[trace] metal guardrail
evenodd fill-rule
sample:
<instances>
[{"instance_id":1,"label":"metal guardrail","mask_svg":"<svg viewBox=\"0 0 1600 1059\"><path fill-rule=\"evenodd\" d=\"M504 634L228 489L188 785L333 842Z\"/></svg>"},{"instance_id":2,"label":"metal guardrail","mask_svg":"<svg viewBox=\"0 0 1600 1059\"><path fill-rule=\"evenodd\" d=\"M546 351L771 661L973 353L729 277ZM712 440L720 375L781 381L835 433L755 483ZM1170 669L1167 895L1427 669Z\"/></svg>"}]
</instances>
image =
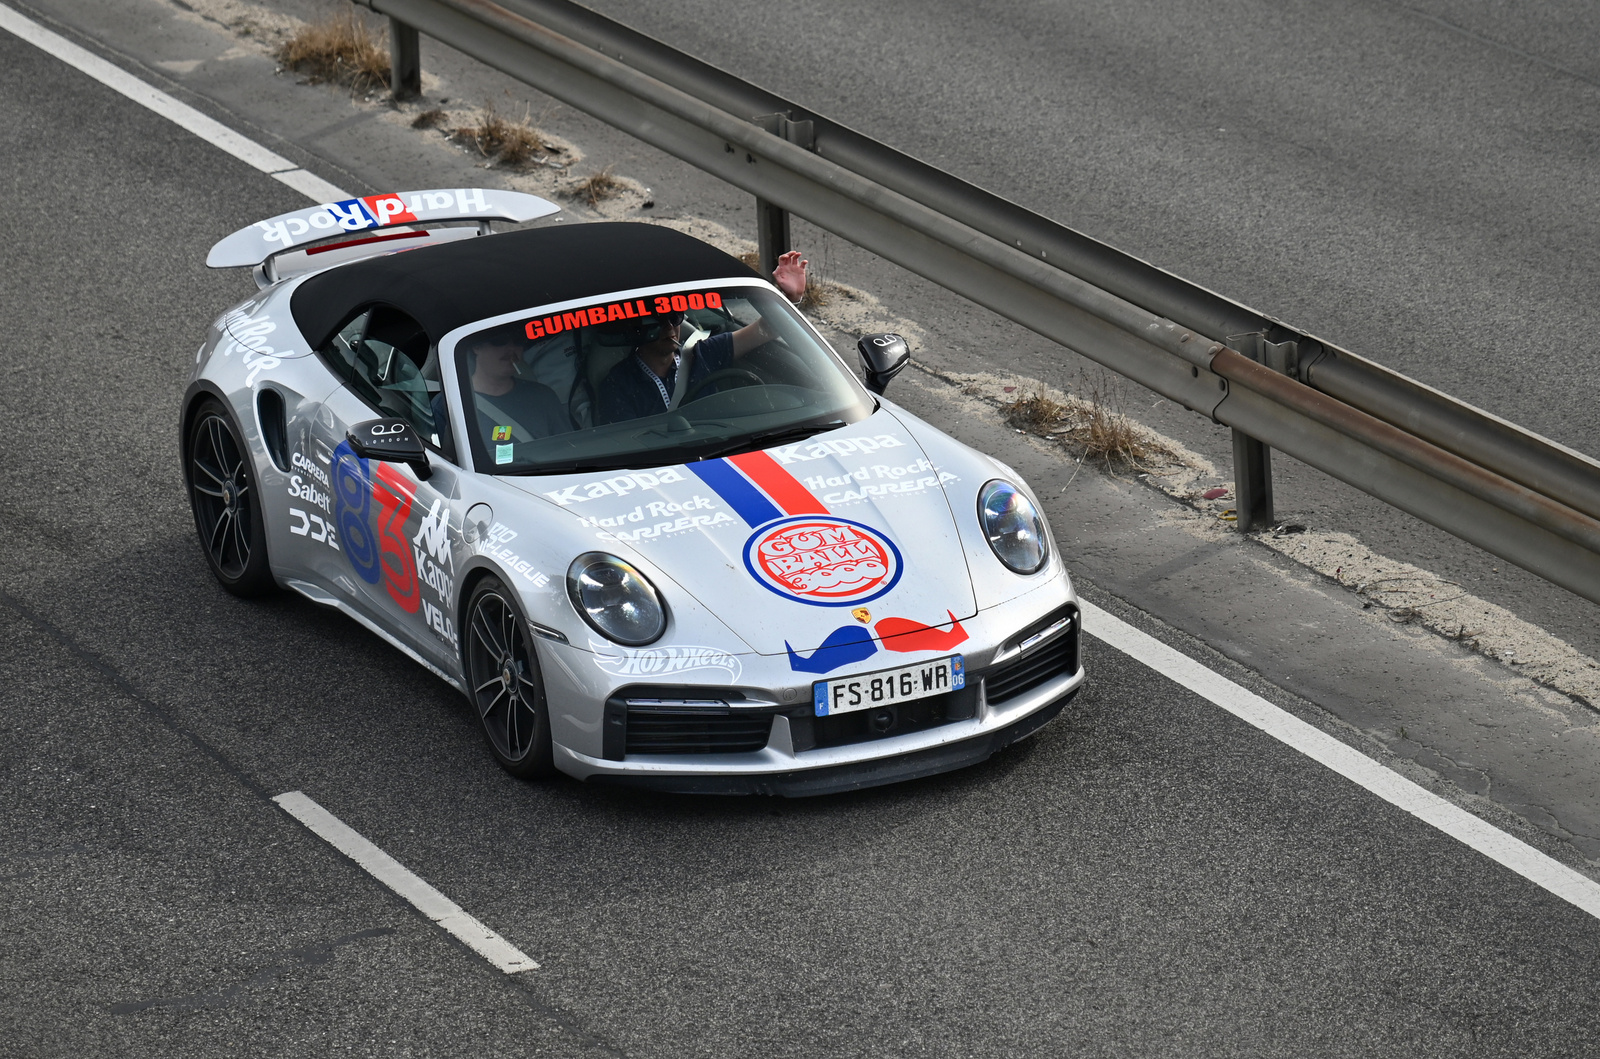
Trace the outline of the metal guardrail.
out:
<instances>
[{"instance_id":1,"label":"metal guardrail","mask_svg":"<svg viewBox=\"0 0 1600 1059\"><path fill-rule=\"evenodd\" d=\"M788 211L1042 334L1168 398L1233 428L1241 530L1271 521L1269 448L1274 448L1591 600L1600 602L1600 463L1139 260L831 121L567 0L354 0L392 18L397 96L419 89L416 32L422 32L757 196L763 262L787 247Z\"/></svg>"}]
</instances>

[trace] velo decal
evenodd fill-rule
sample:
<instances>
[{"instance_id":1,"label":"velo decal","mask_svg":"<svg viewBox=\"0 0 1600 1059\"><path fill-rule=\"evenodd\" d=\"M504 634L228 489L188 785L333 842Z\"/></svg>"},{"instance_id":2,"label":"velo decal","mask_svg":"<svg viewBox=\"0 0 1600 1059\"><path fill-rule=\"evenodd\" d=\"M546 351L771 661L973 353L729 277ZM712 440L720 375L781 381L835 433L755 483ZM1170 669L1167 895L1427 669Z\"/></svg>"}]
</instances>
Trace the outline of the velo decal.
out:
<instances>
[{"instance_id":1,"label":"velo decal","mask_svg":"<svg viewBox=\"0 0 1600 1059\"><path fill-rule=\"evenodd\" d=\"M745 565L755 579L779 596L818 606L852 606L875 599L893 589L904 569L900 551L887 536L861 523L833 517L805 515L770 524L755 532L747 541L744 552Z\"/></svg>"}]
</instances>

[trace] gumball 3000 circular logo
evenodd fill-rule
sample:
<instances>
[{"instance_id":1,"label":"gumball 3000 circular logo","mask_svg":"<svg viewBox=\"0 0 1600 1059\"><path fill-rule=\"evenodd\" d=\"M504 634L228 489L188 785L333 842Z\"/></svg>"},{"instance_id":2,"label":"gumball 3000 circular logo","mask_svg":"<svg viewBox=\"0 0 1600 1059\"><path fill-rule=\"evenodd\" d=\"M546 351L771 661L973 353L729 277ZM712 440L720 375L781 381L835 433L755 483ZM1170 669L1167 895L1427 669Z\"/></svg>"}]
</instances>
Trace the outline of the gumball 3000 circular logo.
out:
<instances>
[{"instance_id":1,"label":"gumball 3000 circular logo","mask_svg":"<svg viewBox=\"0 0 1600 1059\"><path fill-rule=\"evenodd\" d=\"M903 565L899 550L885 535L863 524L826 516L802 516L764 527L751 536L745 547L745 564L755 579L779 595L817 606L853 606L885 594L899 581Z\"/></svg>"}]
</instances>

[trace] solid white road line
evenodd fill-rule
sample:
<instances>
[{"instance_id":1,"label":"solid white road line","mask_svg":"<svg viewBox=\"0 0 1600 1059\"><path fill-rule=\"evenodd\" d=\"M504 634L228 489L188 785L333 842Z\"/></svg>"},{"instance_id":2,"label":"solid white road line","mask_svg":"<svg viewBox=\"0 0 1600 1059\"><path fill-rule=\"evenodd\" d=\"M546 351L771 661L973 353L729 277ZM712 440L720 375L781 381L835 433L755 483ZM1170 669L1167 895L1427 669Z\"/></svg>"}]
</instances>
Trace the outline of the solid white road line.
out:
<instances>
[{"instance_id":1,"label":"solid white road line","mask_svg":"<svg viewBox=\"0 0 1600 1059\"><path fill-rule=\"evenodd\" d=\"M92 77L133 101L168 119L207 142L319 202L340 201L351 197L341 189L298 167L292 162L44 27L0 3L0 27Z\"/></svg>"},{"instance_id":2,"label":"solid white road line","mask_svg":"<svg viewBox=\"0 0 1600 1059\"><path fill-rule=\"evenodd\" d=\"M1600 918L1600 884L1409 780L1376 761L1090 603L1080 600L1085 631L1299 752L1475 850L1594 917Z\"/></svg>"},{"instance_id":3,"label":"solid white road line","mask_svg":"<svg viewBox=\"0 0 1600 1059\"><path fill-rule=\"evenodd\" d=\"M1600 918L1600 885L1409 780L1086 601L1081 601L1085 631L1336 772L1595 917ZM252 166L320 202L348 199L349 194L307 171L0 3L0 27L35 45ZM293 791L274 800L508 974L537 965L302 794Z\"/></svg>"},{"instance_id":4,"label":"solid white road line","mask_svg":"<svg viewBox=\"0 0 1600 1059\"><path fill-rule=\"evenodd\" d=\"M307 827L414 906L426 916L472 949L504 973L511 974L538 968L538 964L499 935L482 924L437 890L301 792L293 791L276 796L273 800Z\"/></svg>"}]
</instances>

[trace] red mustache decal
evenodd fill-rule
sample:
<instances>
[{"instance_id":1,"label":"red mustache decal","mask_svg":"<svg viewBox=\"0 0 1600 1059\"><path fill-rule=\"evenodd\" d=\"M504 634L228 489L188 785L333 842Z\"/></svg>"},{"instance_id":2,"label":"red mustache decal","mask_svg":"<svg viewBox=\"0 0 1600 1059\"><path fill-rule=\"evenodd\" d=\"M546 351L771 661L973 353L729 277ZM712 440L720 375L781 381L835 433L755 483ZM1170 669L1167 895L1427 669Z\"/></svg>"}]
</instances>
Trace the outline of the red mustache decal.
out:
<instances>
[{"instance_id":1,"label":"red mustache decal","mask_svg":"<svg viewBox=\"0 0 1600 1059\"><path fill-rule=\"evenodd\" d=\"M931 627L909 619L896 617L886 617L875 624L874 630L885 650L897 652L911 652L935 650L949 650L968 639L968 635L952 612L946 611L952 625L947 629Z\"/></svg>"}]
</instances>

